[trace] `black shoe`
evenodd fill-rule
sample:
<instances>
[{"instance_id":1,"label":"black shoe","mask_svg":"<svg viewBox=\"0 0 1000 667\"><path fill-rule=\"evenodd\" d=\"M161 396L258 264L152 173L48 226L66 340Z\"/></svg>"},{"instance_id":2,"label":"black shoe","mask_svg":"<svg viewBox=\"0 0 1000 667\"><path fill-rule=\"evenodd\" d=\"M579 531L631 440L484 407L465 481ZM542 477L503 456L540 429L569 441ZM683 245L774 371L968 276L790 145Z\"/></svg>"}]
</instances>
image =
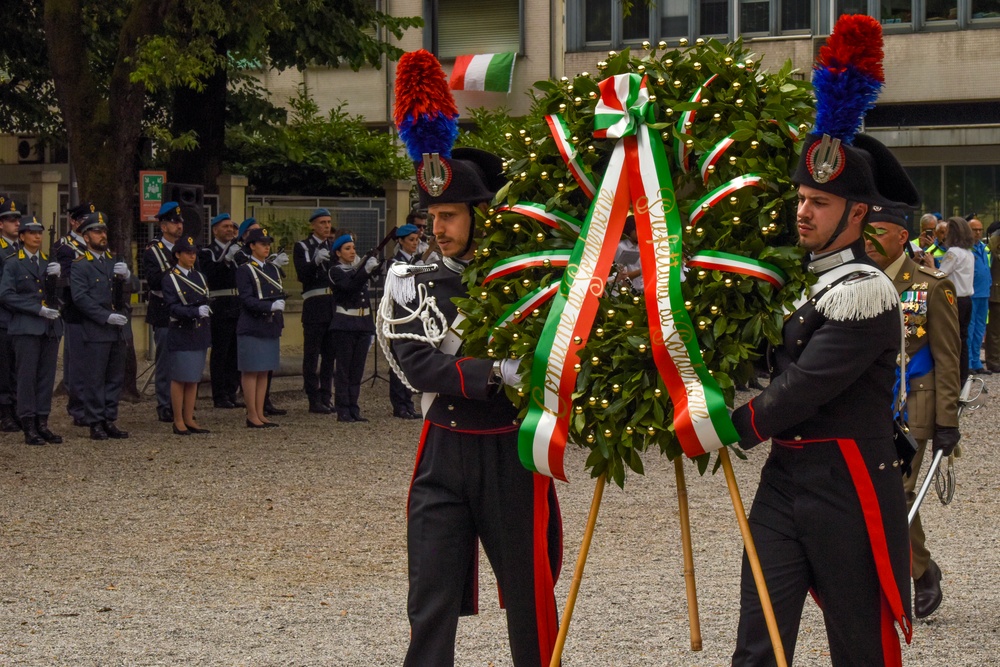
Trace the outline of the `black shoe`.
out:
<instances>
[{"instance_id":1,"label":"black shoe","mask_svg":"<svg viewBox=\"0 0 1000 667\"><path fill-rule=\"evenodd\" d=\"M22 430L19 422L14 412L14 407L11 405L0 406L0 431L5 432L18 432Z\"/></svg>"},{"instance_id":2,"label":"black shoe","mask_svg":"<svg viewBox=\"0 0 1000 667\"><path fill-rule=\"evenodd\" d=\"M182 430L177 428L175 424L172 426L173 434L181 436L190 436L193 432L189 430Z\"/></svg>"},{"instance_id":3,"label":"black shoe","mask_svg":"<svg viewBox=\"0 0 1000 667\"><path fill-rule=\"evenodd\" d=\"M167 408L157 407L157 415L158 421L166 423L173 423L174 419L172 408Z\"/></svg>"},{"instance_id":4,"label":"black shoe","mask_svg":"<svg viewBox=\"0 0 1000 667\"><path fill-rule=\"evenodd\" d=\"M105 440L109 439L109 434L105 430L102 423L96 423L90 425L90 438L93 440Z\"/></svg>"},{"instance_id":5,"label":"black shoe","mask_svg":"<svg viewBox=\"0 0 1000 667\"><path fill-rule=\"evenodd\" d=\"M914 615L918 618L925 618L934 612L941 604L943 596L940 584L942 577L941 570L934 561L930 559L926 570L922 576L914 581Z\"/></svg>"},{"instance_id":6,"label":"black shoe","mask_svg":"<svg viewBox=\"0 0 1000 667\"><path fill-rule=\"evenodd\" d=\"M210 429L206 429L198 427L194 427L186 423L187 430L191 433L196 434L207 434L211 432Z\"/></svg>"},{"instance_id":7,"label":"black shoe","mask_svg":"<svg viewBox=\"0 0 1000 667\"><path fill-rule=\"evenodd\" d=\"M113 421L107 421L102 424L104 430L109 437L115 439L127 439L129 436L129 432L119 429Z\"/></svg>"},{"instance_id":8,"label":"black shoe","mask_svg":"<svg viewBox=\"0 0 1000 667\"><path fill-rule=\"evenodd\" d=\"M214 401L214 408L219 409L235 409L237 406L231 401L227 399L222 399Z\"/></svg>"},{"instance_id":9,"label":"black shoe","mask_svg":"<svg viewBox=\"0 0 1000 667\"><path fill-rule=\"evenodd\" d=\"M39 433L36 427L34 418L27 418L22 420L25 426L23 430L25 438L25 444L30 445L43 445L47 442Z\"/></svg>"},{"instance_id":10,"label":"black shoe","mask_svg":"<svg viewBox=\"0 0 1000 667\"><path fill-rule=\"evenodd\" d=\"M264 425L265 428L276 428L280 426L278 423L272 422L265 422Z\"/></svg>"},{"instance_id":11,"label":"black shoe","mask_svg":"<svg viewBox=\"0 0 1000 667\"><path fill-rule=\"evenodd\" d=\"M262 429L267 428L267 424L256 424L248 419L246 421L246 428Z\"/></svg>"},{"instance_id":12,"label":"black shoe","mask_svg":"<svg viewBox=\"0 0 1000 667\"><path fill-rule=\"evenodd\" d=\"M81 427L85 428L89 426L83 419L79 418L74 418L73 421L73 426L76 427Z\"/></svg>"},{"instance_id":13,"label":"black shoe","mask_svg":"<svg viewBox=\"0 0 1000 667\"><path fill-rule=\"evenodd\" d=\"M269 402L265 402L263 411L265 416L282 416L287 414L287 410L277 408Z\"/></svg>"},{"instance_id":14,"label":"black shoe","mask_svg":"<svg viewBox=\"0 0 1000 667\"><path fill-rule=\"evenodd\" d=\"M64 441L62 437L54 433L48 428L47 421L47 417L36 417L36 431L47 443L54 444L60 444Z\"/></svg>"},{"instance_id":15,"label":"black shoe","mask_svg":"<svg viewBox=\"0 0 1000 667\"><path fill-rule=\"evenodd\" d=\"M413 419L418 419L422 420L423 418L422 414L418 413L414 410L410 410L410 418Z\"/></svg>"},{"instance_id":16,"label":"black shoe","mask_svg":"<svg viewBox=\"0 0 1000 667\"><path fill-rule=\"evenodd\" d=\"M320 401L316 400L310 400L309 412L317 414L330 414L331 410L329 406Z\"/></svg>"},{"instance_id":17,"label":"black shoe","mask_svg":"<svg viewBox=\"0 0 1000 667\"><path fill-rule=\"evenodd\" d=\"M353 421L358 422L368 422L369 420L361 416L359 412L357 413L352 413L352 415Z\"/></svg>"},{"instance_id":18,"label":"black shoe","mask_svg":"<svg viewBox=\"0 0 1000 667\"><path fill-rule=\"evenodd\" d=\"M974 369L970 369L970 373L976 375L981 375L985 376L992 375L994 372L983 367Z\"/></svg>"},{"instance_id":19,"label":"black shoe","mask_svg":"<svg viewBox=\"0 0 1000 667\"><path fill-rule=\"evenodd\" d=\"M355 422L356 420L349 411L345 410L338 410L337 412L338 422Z\"/></svg>"},{"instance_id":20,"label":"black shoe","mask_svg":"<svg viewBox=\"0 0 1000 667\"><path fill-rule=\"evenodd\" d=\"M409 420L418 419L419 417L412 411L405 408L402 408L394 410L393 416L397 418Z\"/></svg>"}]
</instances>

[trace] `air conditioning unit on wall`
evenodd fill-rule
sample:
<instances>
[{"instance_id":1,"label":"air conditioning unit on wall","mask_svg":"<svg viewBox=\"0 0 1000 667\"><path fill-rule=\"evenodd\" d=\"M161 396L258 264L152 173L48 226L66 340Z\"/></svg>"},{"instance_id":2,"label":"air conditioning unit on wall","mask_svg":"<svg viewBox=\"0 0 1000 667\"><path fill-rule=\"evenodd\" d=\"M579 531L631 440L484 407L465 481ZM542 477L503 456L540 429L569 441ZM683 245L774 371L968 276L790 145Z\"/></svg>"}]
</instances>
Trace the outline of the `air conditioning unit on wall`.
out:
<instances>
[{"instance_id":1,"label":"air conditioning unit on wall","mask_svg":"<svg viewBox=\"0 0 1000 667\"><path fill-rule=\"evenodd\" d=\"M45 149L37 137L31 136L19 136L17 142L17 155L19 164L28 164L41 163L45 162Z\"/></svg>"}]
</instances>

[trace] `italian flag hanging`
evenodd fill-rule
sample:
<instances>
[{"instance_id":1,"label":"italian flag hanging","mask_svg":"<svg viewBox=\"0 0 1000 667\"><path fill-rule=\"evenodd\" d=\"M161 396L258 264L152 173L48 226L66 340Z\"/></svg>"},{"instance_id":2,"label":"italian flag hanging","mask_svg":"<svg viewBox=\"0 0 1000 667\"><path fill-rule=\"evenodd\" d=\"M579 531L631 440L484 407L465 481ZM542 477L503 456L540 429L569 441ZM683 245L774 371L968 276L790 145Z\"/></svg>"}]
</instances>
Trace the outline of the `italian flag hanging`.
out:
<instances>
[{"instance_id":1,"label":"italian flag hanging","mask_svg":"<svg viewBox=\"0 0 1000 667\"><path fill-rule=\"evenodd\" d=\"M452 90L464 90L498 92L510 93L516 53L512 52L505 53L468 55L457 56L452 72L449 85Z\"/></svg>"}]
</instances>

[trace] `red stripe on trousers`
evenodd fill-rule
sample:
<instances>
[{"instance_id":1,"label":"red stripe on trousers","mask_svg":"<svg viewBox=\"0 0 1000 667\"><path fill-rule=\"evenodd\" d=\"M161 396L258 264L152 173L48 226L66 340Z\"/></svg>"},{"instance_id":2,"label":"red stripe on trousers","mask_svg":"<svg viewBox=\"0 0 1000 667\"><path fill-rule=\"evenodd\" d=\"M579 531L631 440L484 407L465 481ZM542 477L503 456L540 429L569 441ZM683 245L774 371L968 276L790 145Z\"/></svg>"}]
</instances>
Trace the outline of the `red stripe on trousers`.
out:
<instances>
[{"instance_id":1,"label":"red stripe on trousers","mask_svg":"<svg viewBox=\"0 0 1000 667\"><path fill-rule=\"evenodd\" d=\"M900 595L892 569L880 508L874 487L856 441L849 439L838 439L837 442L845 461L860 502L885 603L889 605L891 616L899 625L908 644L912 636L912 625L904 612ZM898 649L898 636L895 640ZM885 643L883 629L883 644Z\"/></svg>"},{"instance_id":2,"label":"red stripe on trousers","mask_svg":"<svg viewBox=\"0 0 1000 667\"><path fill-rule=\"evenodd\" d=\"M406 508L406 515L408 519L410 500L410 494L417 472L426 441L427 436L431 423L425 420L423 426L419 442L409 489L408 492Z\"/></svg>"},{"instance_id":3,"label":"red stripe on trousers","mask_svg":"<svg viewBox=\"0 0 1000 667\"><path fill-rule=\"evenodd\" d=\"M548 548L548 528L549 518L548 493L552 479L534 472L533 476L534 494L534 538L533 542L534 552L535 606L541 664L546 666L550 663L558 632L558 624L555 613L554 586Z\"/></svg>"}]
</instances>

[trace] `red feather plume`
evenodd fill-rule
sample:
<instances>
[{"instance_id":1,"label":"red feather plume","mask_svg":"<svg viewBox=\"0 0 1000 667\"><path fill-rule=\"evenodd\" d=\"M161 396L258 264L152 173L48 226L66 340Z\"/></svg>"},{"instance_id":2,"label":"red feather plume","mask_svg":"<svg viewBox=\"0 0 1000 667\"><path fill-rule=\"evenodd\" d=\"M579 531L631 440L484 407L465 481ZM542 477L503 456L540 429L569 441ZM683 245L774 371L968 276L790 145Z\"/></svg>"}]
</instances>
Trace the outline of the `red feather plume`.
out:
<instances>
[{"instance_id":1,"label":"red feather plume","mask_svg":"<svg viewBox=\"0 0 1000 667\"><path fill-rule=\"evenodd\" d=\"M448 81L440 64L433 54L423 49L403 54L396 69L394 119L398 127L408 118L412 122L424 114L433 116L439 114L450 118L458 115L458 111L448 86Z\"/></svg>"},{"instance_id":2,"label":"red feather plume","mask_svg":"<svg viewBox=\"0 0 1000 667\"><path fill-rule=\"evenodd\" d=\"M883 56L883 43L881 26L877 20L867 15L841 15L826 43L820 50L817 66L840 72L852 65L862 73L884 83Z\"/></svg>"}]
</instances>

